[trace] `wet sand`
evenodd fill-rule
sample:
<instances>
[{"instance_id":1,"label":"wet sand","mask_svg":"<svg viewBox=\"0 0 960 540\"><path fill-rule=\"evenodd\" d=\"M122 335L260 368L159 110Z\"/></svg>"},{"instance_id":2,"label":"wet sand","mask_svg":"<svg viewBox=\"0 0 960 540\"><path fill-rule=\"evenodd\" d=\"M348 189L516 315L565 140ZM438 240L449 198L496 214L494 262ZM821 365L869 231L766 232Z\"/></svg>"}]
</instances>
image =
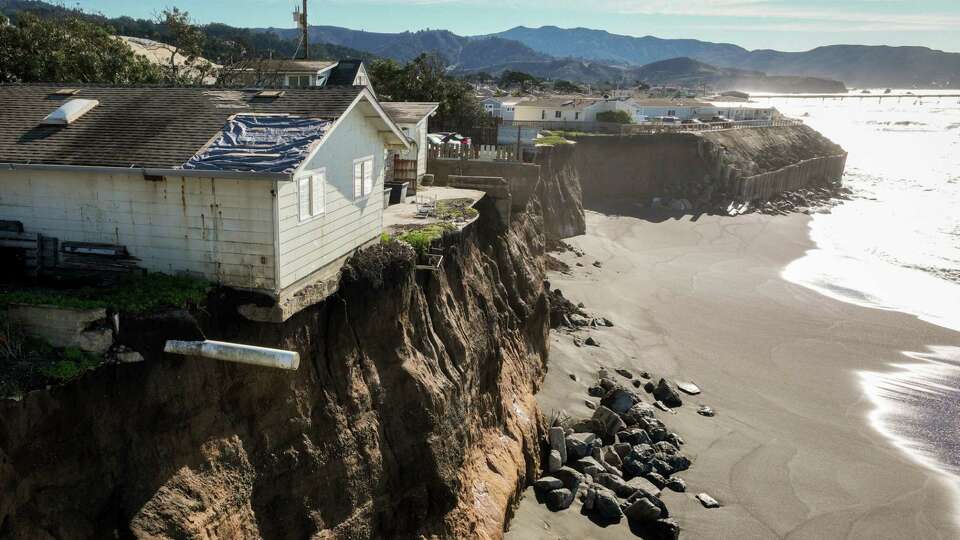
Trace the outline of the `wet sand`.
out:
<instances>
[{"instance_id":1,"label":"wet sand","mask_svg":"<svg viewBox=\"0 0 960 540\"><path fill-rule=\"evenodd\" d=\"M610 318L617 326L589 331L602 346L577 348L569 334L553 332L549 372L538 399L545 413L562 408L576 417L592 414L583 401L599 367L623 368L697 382L704 393L686 398L677 415L660 414L661 419L686 440L684 451L694 462L690 470L677 474L688 482L688 493L664 492L663 499L682 527L681 538L728 539L957 538L955 500L951 485L939 475L918 465L870 426L868 416L872 407L859 386L857 370L883 370L888 363L903 360L900 351L924 351L928 345L956 345L959 335L904 314L859 307L834 300L780 278L781 269L812 247L808 237L806 216L681 217L657 222L588 212L588 234L568 241L586 253L581 259L569 252L558 257L572 267L570 275L552 273L550 282L574 302L584 302L588 312ZM578 504L560 513L550 513L528 489L507 533L507 539L597 539L634 537L625 523L602 528L579 514ZM703 491L720 500L723 508L706 510L692 496ZM698 404L711 405L718 413L711 419L695 413Z\"/></svg>"}]
</instances>

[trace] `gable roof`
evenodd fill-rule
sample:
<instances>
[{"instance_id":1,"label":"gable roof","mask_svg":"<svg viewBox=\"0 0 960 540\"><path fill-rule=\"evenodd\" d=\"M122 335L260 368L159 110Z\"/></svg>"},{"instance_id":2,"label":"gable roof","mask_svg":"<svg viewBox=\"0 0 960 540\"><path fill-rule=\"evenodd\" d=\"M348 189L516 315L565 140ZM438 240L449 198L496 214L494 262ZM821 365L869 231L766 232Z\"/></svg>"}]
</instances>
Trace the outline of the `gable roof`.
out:
<instances>
[{"instance_id":1,"label":"gable roof","mask_svg":"<svg viewBox=\"0 0 960 540\"><path fill-rule=\"evenodd\" d=\"M710 103L704 102L696 99L686 98L641 98L629 100L637 105L651 107L709 107Z\"/></svg>"},{"instance_id":2,"label":"gable roof","mask_svg":"<svg viewBox=\"0 0 960 540\"><path fill-rule=\"evenodd\" d=\"M435 102L381 102L381 106L394 121L400 123L418 123L438 110L439 103Z\"/></svg>"},{"instance_id":3,"label":"gable roof","mask_svg":"<svg viewBox=\"0 0 960 540\"><path fill-rule=\"evenodd\" d=\"M280 59L263 59L255 62L255 67L263 71L306 73L315 73L335 67L338 63L337 61L327 60Z\"/></svg>"},{"instance_id":4,"label":"gable roof","mask_svg":"<svg viewBox=\"0 0 960 540\"><path fill-rule=\"evenodd\" d=\"M406 144L403 135L364 87L346 87L285 89L279 98L258 98L256 90L219 90L202 88L128 87L45 85L0 85L0 164L76 166L157 169L173 169L186 163L218 133L232 116L242 113L259 113L292 115L304 118L335 121L365 97L377 114L370 117L372 122L379 114L382 131L394 133L397 144ZM73 124L64 127L42 126L39 122L68 99L74 98L97 99L101 103ZM54 92L65 87L80 88L76 96L53 96Z\"/></svg>"},{"instance_id":5,"label":"gable roof","mask_svg":"<svg viewBox=\"0 0 960 540\"><path fill-rule=\"evenodd\" d=\"M359 59L345 59L339 61L336 66L332 69L327 81L327 85L334 86L349 85L353 85L356 79L358 73L363 65L363 61Z\"/></svg>"},{"instance_id":6,"label":"gable roof","mask_svg":"<svg viewBox=\"0 0 960 540\"><path fill-rule=\"evenodd\" d=\"M561 97L549 97L537 98L527 101L517 103L515 107L535 107L561 109L566 108L575 109L587 107L601 100L597 98L569 97L559 96Z\"/></svg>"}]
</instances>

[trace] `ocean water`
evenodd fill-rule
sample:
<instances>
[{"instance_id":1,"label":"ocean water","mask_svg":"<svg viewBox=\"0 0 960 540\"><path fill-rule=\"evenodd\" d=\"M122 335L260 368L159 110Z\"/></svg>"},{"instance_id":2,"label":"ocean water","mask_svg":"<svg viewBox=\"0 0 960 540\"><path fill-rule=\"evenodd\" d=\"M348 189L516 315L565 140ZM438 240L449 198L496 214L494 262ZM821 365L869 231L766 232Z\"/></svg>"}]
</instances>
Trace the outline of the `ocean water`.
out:
<instances>
[{"instance_id":1,"label":"ocean water","mask_svg":"<svg viewBox=\"0 0 960 540\"><path fill-rule=\"evenodd\" d=\"M874 406L870 416L871 425L918 463L946 474L959 486L960 472L960 98L859 99L859 95L840 100L774 100L777 107L786 114L803 118L808 124L844 147L849 153L844 183L853 190L853 198L833 208L832 213L813 216L809 233L817 247L784 269L783 277L833 298L867 307L909 313L925 321L958 332L953 343L930 343L927 350L893 352L883 369L856 373L861 387Z\"/></svg>"}]
</instances>

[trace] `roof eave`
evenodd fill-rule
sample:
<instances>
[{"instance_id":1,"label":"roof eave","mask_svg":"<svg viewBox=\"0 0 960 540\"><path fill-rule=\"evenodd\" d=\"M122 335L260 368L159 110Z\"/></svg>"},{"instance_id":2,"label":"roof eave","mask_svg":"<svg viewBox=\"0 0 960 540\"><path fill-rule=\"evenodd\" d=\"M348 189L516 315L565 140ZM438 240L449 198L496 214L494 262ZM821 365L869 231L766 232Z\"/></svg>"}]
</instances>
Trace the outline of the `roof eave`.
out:
<instances>
[{"instance_id":1,"label":"roof eave","mask_svg":"<svg viewBox=\"0 0 960 540\"><path fill-rule=\"evenodd\" d=\"M8 171L27 170L61 172L120 174L148 176L167 176L262 180L288 180L292 179L292 173L286 173L242 171L204 170L149 167L122 167L48 164L32 163L0 163L0 171Z\"/></svg>"}]
</instances>

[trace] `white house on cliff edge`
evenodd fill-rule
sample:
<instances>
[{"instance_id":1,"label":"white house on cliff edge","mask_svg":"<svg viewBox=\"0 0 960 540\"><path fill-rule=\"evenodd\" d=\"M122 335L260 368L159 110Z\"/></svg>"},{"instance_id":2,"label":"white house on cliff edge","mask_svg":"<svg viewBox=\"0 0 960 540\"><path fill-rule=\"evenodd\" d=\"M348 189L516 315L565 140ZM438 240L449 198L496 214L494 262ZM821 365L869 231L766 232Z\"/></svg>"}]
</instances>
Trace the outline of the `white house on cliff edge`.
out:
<instances>
[{"instance_id":1,"label":"white house on cliff edge","mask_svg":"<svg viewBox=\"0 0 960 540\"><path fill-rule=\"evenodd\" d=\"M83 86L74 88L31 85L0 85L0 107L4 112L4 128L0 132L0 219L64 247L80 244L122 257L149 271L192 274L231 287L264 293L278 301L273 311L250 312L250 317L281 321L297 310L288 304L293 295L308 287L317 301L330 293L343 260L358 248L378 239L382 229L384 160L390 148L409 149L407 139L367 88L348 86L264 91Z\"/></svg>"}]
</instances>

